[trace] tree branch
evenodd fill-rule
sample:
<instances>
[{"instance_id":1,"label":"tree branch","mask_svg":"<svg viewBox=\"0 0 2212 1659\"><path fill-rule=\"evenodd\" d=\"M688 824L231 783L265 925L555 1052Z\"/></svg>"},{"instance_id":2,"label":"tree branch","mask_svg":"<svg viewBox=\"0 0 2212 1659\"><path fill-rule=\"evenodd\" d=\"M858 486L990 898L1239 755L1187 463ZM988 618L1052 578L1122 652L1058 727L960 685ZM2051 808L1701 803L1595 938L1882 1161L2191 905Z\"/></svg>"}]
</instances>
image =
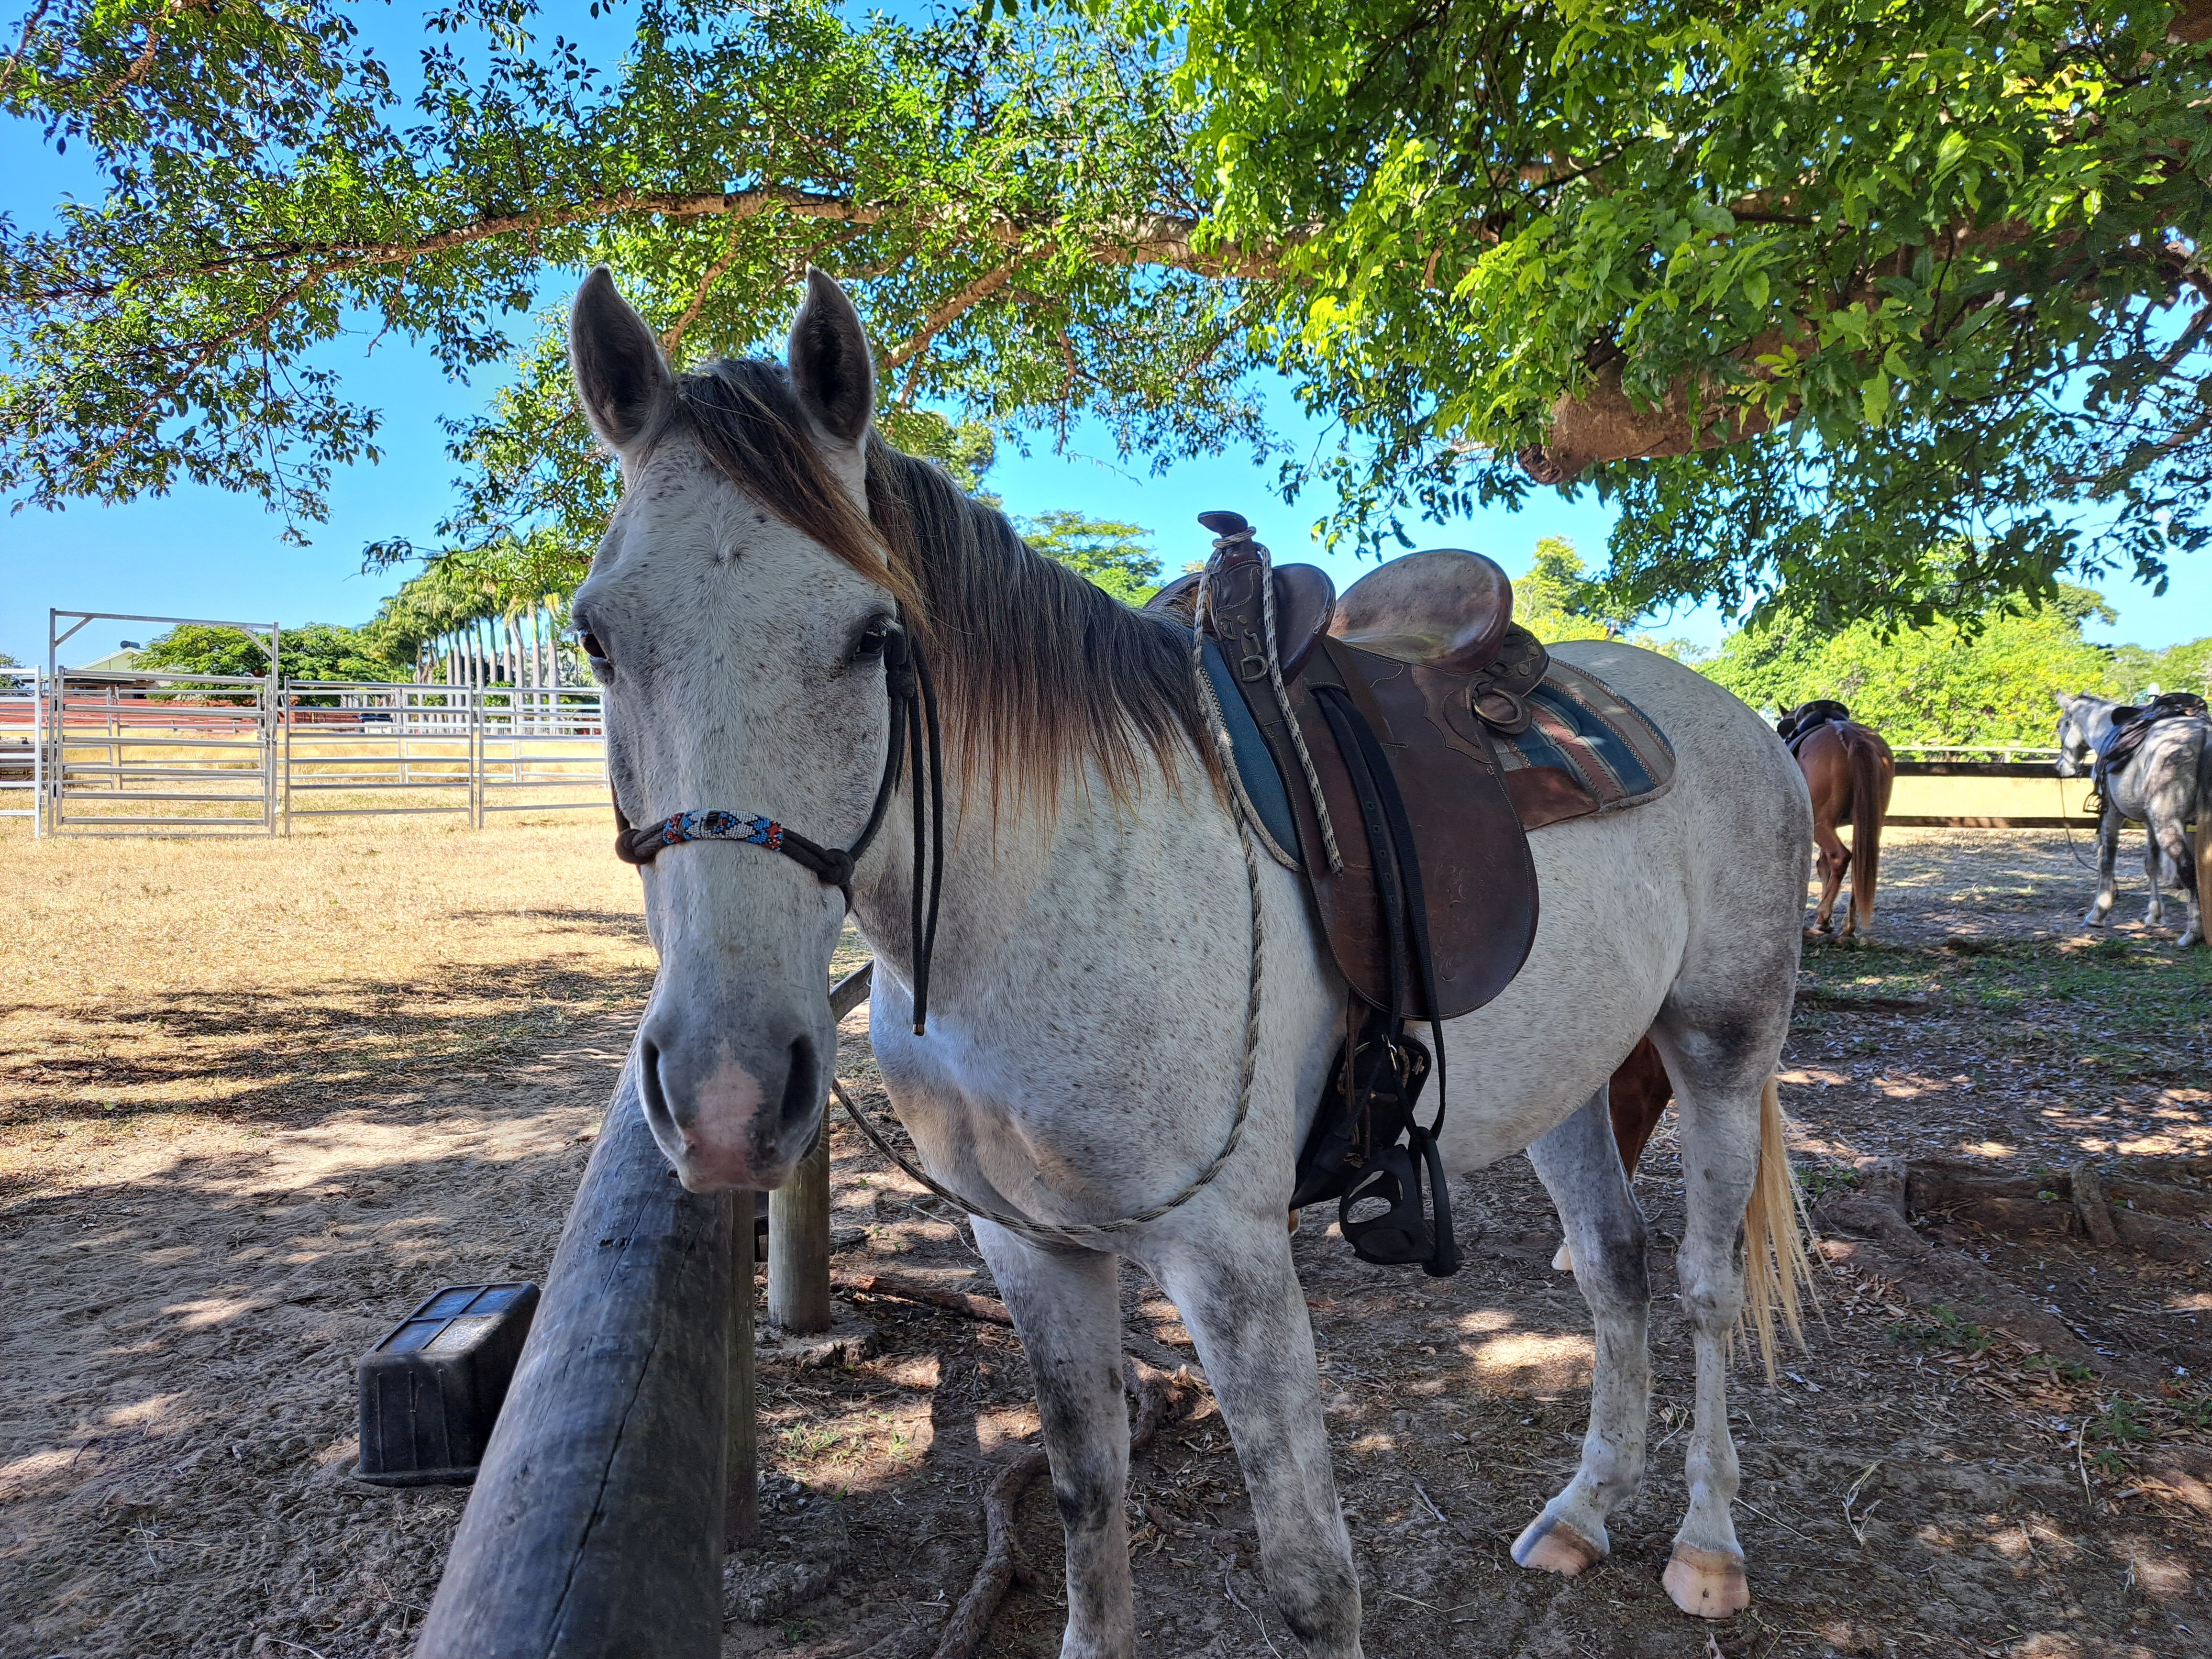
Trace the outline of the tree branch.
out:
<instances>
[{"instance_id":1,"label":"tree branch","mask_svg":"<svg viewBox=\"0 0 2212 1659\"><path fill-rule=\"evenodd\" d=\"M618 191L583 202L484 217L405 241L291 241L224 250L190 264L131 274L131 285L221 274L246 266L307 258L320 265L318 276L401 264L502 237L624 217L684 219L723 216L741 220L772 211L868 228L900 217L900 204L866 202L782 185L724 192ZM1085 249L1090 259L1107 264L1159 264L1217 277L1276 276L1280 254L1304 236L1255 250L1231 245L1202 252L1193 241L1200 223L1195 218L1149 212L1112 224ZM1006 215L993 215L977 222L953 212L920 215L919 225L968 228L980 240L1011 249L1052 234L1050 223L1026 224ZM33 302L110 297L122 284L118 283L27 295Z\"/></svg>"},{"instance_id":2,"label":"tree branch","mask_svg":"<svg viewBox=\"0 0 2212 1659\"><path fill-rule=\"evenodd\" d=\"M883 368L894 370L925 350L936 334L973 307L1003 288L1016 269L1017 260L1010 259L971 282L941 306L927 315L916 333L884 355ZM901 402L911 402L911 389Z\"/></svg>"}]
</instances>

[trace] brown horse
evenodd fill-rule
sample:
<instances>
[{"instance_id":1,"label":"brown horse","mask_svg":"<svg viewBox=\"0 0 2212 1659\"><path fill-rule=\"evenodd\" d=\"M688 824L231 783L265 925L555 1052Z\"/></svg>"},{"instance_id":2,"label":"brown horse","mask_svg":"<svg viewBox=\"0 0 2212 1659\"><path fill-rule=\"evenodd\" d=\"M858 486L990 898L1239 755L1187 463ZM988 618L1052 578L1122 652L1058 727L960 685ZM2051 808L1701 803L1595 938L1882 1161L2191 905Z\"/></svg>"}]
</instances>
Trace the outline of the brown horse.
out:
<instances>
[{"instance_id":1,"label":"brown horse","mask_svg":"<svg viewBox=\"0 0 2212 1659\"><path fill-rule=\"evenodd\" d=\"M1777 726L1796 757L1809 789L1814 812L1814 832L1823 887L1814 921L1819 933L1833 932L1832 913L1847 871L1852 877L1852 892L1840 937L1848 940L1872 929L1881 824L1888 806L1895 775L1894 759L1886 741L1872 729L1851 720L1844 704L1826 700L1807 703L1783 716ZM1854 829L1852 847L1847 851L1837 832L1846 823Z\"/></svg>"}]
</instances>

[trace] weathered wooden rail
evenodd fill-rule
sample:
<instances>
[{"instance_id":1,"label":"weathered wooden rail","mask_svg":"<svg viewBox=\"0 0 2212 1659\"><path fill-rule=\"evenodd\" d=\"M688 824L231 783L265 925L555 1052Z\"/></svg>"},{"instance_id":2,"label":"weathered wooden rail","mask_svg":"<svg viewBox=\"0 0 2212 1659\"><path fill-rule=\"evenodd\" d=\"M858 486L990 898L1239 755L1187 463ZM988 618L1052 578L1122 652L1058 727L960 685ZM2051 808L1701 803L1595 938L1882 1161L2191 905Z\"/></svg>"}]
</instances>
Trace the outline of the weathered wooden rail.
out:
<instances>
[{"instance_id":1,"label":"weathered wooden rail","mask_svg":"<svg viewBox=\"0 0 2212 1659\"><path fill-rule=\"evenodd\" d=\"M609 1109L555 1256L539 1309L416 1648L417 1659L701 1659L720 1653L724 1548L750 1532L758 1496L752 1364L753 1198L685 1194L651 1135L627 1069ZM787 1304L829 1317L827 1157L814 1194L771 1209L771 1298L781 1275ZM866 967L832 989L831 1007L840 1019L868 994Z\"/></svg>"}]
</instances>

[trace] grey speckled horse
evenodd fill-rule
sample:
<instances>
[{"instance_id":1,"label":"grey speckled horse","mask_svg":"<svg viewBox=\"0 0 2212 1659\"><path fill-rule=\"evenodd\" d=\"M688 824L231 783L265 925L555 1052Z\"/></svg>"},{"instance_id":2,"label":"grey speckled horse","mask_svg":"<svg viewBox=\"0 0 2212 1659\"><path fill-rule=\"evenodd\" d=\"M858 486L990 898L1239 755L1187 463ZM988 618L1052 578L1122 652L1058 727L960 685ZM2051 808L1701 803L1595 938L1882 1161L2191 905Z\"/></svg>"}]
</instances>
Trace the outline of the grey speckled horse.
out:
<instances>
[{"instance_id":1,"label":"grey speckled horse","mask_svg":"<svg viewBox=\"0 0 2212 1659\"><path fill-rule=\"evenodd\" d=\"M2203 719L2179 718L2158 721L2126 765L2107 778L2098 836L2098 892L2083 920L2086 927L2103 926L2116 900L2115 866L2120 830L2124 822L2142 823L2147 829L2145 868L2149 891L2145 922L2156 926L2165 920L2161 879L2181 890L2187 916L2179 945L2185 947L2203 944L2203 892L2212 872L2212 757L2211 727ZM2065 778L2089 775L2098 750L2112 728L2113 701L2086 694L2072 696L2058 694L2058 775ZM2194 838L2185 826L2193 822L2198 826Z\"/></svg>"},{"instance_id":2,"label":"grey speckled horse","mask_svg":"<svg viewBox=\"0 0 2212 1659\"><path fill-rule=\"evenodd\" d=\"M905 627L926 644L945 709L948 802L942 904L926 1036L914 1033L908 935L911 793L902 787L849 884L854 915L878 954L871 1033L892 1102L934 1177L975 1204L1048 1224L1105 1224L1159 1204L1223 1151L1240 1091L1251 973L1263 970L1252 1109L1235 1153L1190 1200L1085 1249L981 1220L975 1231L1030 1355L1066 1550L1066 1656L1126 1659L1134 1649L1116 1255L1140 1263L1186 1319L1241 1457L1273 1597L1312 1656L1360 1653L1360 1590L1334 1484L1310 1325L1283 1221L1293 1165L1342 1030L1346 992L1312 925L1298 877L1263 859L1250 875L1236 821L1206 763L1185 635L1029 551L1001 517L874 436L875 374L859 317L834 282L813 273L783 363L724 362L679 378L603 270L576 296L569 339L581 404L623 468L624 494L574 610L607 694L610 775L632 824L714 808L776 820L823 848L848 847L868 820L887 752L886 640ZM1452 1097L1443 1153L1456 1173L1527 1150L1559 1208L1596 1330L1593 1409L1579 1468L1515 1546L1524 1567L1576 1573L1607 1554L1607 1517L1642 1479L1649 1390L1644 1225L1613 1148L1604 1090L1609 1073L1650 1030L1679 1093L1687 1213L1679 1274L1697 1358L1687 1504L1665 1582L1685 1610L1724 1617L1749 1596L1730 1510L1740 1477L1727 1418L1728 1340L1745 1302L1747 1227L1759 1264L1790 1206L1772 1078L1790 1013L1809 811L1805 785L1778 738L1733 696L1663 658L1607 641L1559 648L1638 702L1672 736L1680 764L1672 793L1630 814L1561 823L1534 836L1543 919L1525 969L1502 997L1446 1030ZM661 962L635 1055L645 1111L673 1167L692 1190L777 1187L816 1141L836 1044L823 990L847 899L812 871L760 845L669 845L643 872L647 917Z\"/></svg>"}]
</instances>

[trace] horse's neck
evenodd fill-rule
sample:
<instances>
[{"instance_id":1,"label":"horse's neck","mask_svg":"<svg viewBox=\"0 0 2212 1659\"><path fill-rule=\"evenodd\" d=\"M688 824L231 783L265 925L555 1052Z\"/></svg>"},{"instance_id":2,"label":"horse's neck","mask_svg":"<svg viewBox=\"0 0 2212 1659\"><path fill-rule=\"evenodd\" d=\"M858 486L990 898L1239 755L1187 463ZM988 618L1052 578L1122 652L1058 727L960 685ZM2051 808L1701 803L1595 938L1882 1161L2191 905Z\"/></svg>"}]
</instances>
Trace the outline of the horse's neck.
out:
<instances>
[{"instance_id":1,"label":"horse's neck","mask_svg":"<svg viewBox=\"0 0 2212 1659\"><path fill-rule=\"evenodd\" d=\"M1049 908L1051 925L1079 936L1109 921L1126 904L1129 886L1146 887L1169 879L1167 844L1187 815L1212 810L1212 791L1194 755L1175 786L1151 778L1141 799L1118 803L1098 777L1067 781L1054 811L1011 782L1002 783L994 805L994 780L988 770L957 773L949 755L945 783L945 832L939 926L931 965L933 1004L990 971L1016 930L1040 925L1040 908ZM904 983L913 984L914 791L910 786L901 788L853 887L854 918L860 931ZM1128 833L1140 821L1146 834Z\"/></svg>"}]
</instances>

